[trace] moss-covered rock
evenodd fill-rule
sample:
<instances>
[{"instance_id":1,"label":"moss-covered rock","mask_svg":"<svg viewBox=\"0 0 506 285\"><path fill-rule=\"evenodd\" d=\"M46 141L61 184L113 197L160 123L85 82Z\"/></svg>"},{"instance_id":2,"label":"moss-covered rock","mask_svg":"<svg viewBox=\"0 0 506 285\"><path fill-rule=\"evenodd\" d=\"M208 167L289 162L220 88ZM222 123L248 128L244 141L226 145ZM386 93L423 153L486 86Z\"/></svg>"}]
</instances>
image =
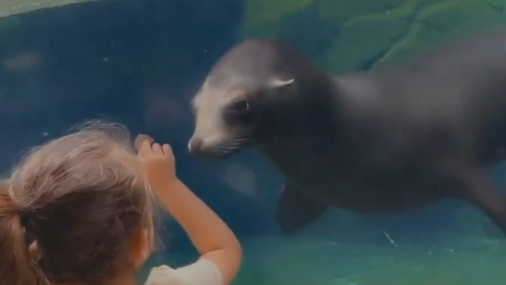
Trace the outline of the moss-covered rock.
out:
<instances>
[{"instance_id":1,"label":"moss-covered rock","mask_svg":"<svg viewBox=\"0 0 506 285\"><path fill-rule=\"evenodd\" d=\"M275 34L278 20L285 16L296 12L314 3L316 0L279 0L275 1L269 0L247 0L245 7L246 11L243 24L245 29L249 31L253 35L257 33L262 35Z\"/></svg>"},{"instance_id":2,"label":"moss-covered rock","mask_svg":"<svg viewBox=\"0 0 506 285\"><path fill-rule=\"evenodd\" d=\"M93 1L100 1L98 0L35 0L2 0L0 3L0 17L5 17L10 15L24 13L45 8L49 8L66 5L73 4L88 2Z\"/></svg>"},{"instance_id":3,"label":"moss-covered rock","mask_svg":"<svg viewBox=\"0 0 506 285\"><path fill-rule=\"evenodd\" d=\"M506 0L386 0L368 1L342 0L311 0L289 1L247 0L242 34L243 38L256 37L277 37L300 47L331 72L346 72L371 69L382 63L433 45L444 39L496 26L506 21L503 11Z\"/></svg>"}]
</instances>

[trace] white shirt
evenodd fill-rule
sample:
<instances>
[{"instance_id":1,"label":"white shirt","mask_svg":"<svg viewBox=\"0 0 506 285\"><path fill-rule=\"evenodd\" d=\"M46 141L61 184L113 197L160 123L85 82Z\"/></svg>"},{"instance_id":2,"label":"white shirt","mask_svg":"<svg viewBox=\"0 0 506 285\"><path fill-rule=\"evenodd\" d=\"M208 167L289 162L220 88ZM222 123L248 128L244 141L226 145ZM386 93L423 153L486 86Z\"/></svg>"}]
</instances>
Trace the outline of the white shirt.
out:
<instances>
[{"instance_id":1,"label":"white shirt","mask_svg":"<svg viewBox=\"0 0 506 285\"><path fill-rule=\"evenodd\" d=\"M223 285L221 273L215 263L209 260L203 259L199 259L197 262L177 269L173 269L164 265L153 268L150 273L144 285Z\"/></svg>"}]
</instances>

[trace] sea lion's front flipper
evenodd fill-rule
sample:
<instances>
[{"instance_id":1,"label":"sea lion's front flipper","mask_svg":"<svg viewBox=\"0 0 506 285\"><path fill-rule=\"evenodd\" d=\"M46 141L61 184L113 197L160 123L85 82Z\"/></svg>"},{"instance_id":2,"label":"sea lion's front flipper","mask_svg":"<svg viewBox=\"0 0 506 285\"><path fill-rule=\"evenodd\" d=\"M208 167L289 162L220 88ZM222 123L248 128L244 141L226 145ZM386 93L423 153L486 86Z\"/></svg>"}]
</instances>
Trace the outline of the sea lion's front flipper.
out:
<instances>
[{"instance_id":1,"label":"sea lion's front flipper","mask_svg":"<svg viewBox=\"0 0 506 285\"><path fill-rule=\"evenodd\" d=\"M468 200L483 211L506 235L506 196L502 194L499 188L495 185L493 183L490 178L478 171L473 171L471 172L467 172L460 178L464 181L463 194L467 200Z\"/></svg>"},{"instance_id":2,"label":"sea lion's front flipper","mask_svg":"<svg viewBox=\"0 0 506 285\"><path fill-rule=\"evenodd\" d=\"M286 234L292 233L302 228L316 219L324 212L327 207L306 196L289 182L284 187L278 201L278 206L276 218L281 230Z\"/></svg>"}]
</instances>

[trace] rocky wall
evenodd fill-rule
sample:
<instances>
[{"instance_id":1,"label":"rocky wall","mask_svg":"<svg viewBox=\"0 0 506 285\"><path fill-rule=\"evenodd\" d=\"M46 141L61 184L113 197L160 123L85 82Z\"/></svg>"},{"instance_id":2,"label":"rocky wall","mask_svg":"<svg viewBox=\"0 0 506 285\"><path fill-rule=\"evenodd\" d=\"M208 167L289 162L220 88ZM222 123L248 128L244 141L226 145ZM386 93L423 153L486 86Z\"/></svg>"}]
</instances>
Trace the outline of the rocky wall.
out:
<instances>
[{"instance_id":1,"label":"rocky wall","mask_svg":"<svg viewBox=\"0 0 506 285\"><path fill-rule=\"evenodd\" d=\"M480 30L484 28L497 27L506 21L504 13L505 0L351 0L247 0L242 30L242 37L277 37L301 47L325 68L332 72L340 73L374 68L382 63L430 46L444 39Z\"/></svg>"}]
</instances>

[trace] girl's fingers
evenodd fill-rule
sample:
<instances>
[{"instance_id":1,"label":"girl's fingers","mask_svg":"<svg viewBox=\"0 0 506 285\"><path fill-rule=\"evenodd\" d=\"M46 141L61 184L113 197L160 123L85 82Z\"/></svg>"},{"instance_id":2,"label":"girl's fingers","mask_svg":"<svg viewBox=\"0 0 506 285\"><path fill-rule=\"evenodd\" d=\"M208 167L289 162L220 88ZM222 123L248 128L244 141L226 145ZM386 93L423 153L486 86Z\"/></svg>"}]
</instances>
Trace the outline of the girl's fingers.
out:
<instances>
[{"instance_id":1,"label":"girl's fingers","mask_svg":"<svg viewBox=\"0 0 506 285\"><path fill-rule=\"evenodd\" d=\"M162 149L164 155L167 156L172 156L173 154L172 155L172 150L170 146L171 145L165 144L163 144Z\"/></svg>"},{"instance_id":2,"label":"girl's fingers","mask_svg":"<svg viewBox=\"0 0 506 285\"><path fill-rule=\"evenodd\" d=\"M143 134L139 134L134 141L134 145L137 150L140 157L148 155L151 153L155 155L163 155L172 157L173 156L171 147L167 143L162 146L158 143L154 143L153 138Z\"/></svg>"},{"instance_id":3,"label":"girl's fingers","mask_svg":"<svg viewBox=\"0 0 506 285\"><path fill-rule=\"evenodd\" d=\"M138 152L138 156L142 156L141 157L148 155L152 152L151 147L151 142L148 140L144 140L139 143Z\"/></svg>"},{"instance_id":4,"label":"girl's fingers","mask_svg":"<svg viewBox=\"0 0 506 285\"><path fill-rule=\"evenodd\" d=\"M150 136L144 134L140 134L135 138L134 143L135 148L139 151L143 142L147 140L150 146L154 141Z\"/></svg>"},{"instance_id":5,"label":"girl's fingers","mask_svg":"<svg viewBox=\"0 0 506 285\"><path fill-rule=\"evenodd\" d=\"M163 155L163 153L161 145L157 143L154 143L151 148L152 148L153 153L157 155Z\"/></svg>"},{"instance_id":6,"label":"girl's fingers","mask_svg":"<svg viewBox=\"0 0 506 285\"><path fill-rule=\"evenodd\" d=\"M153 151L151 149L151 144L152 144L154 140L150 137L146 135L142 134L139 134L134 141L134 145L137 150L138 154L137 152L139 158L144 157Z\"/></svg>"}]
</instances>

